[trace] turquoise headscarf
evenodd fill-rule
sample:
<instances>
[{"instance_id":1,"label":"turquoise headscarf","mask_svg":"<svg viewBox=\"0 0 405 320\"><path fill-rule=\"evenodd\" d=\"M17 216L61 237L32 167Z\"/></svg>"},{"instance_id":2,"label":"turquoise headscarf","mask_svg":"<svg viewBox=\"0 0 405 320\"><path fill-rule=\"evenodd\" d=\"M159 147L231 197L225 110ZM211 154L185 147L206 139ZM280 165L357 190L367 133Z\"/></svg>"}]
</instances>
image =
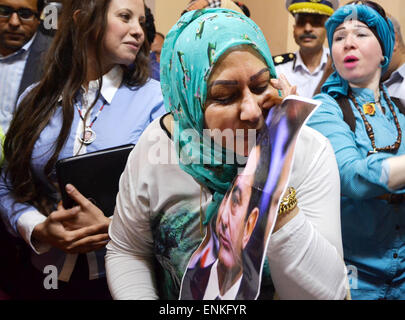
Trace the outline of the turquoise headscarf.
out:
<instances>
[{"instance_id":1,"label":"turquoise headscarf","mask_svg":"<svg viewBox=\"0 0 405 320\"><path fill-rule=\"evenodd\" d=\"M393 25L389 18L385 19L375 10L367 5L359 4L350 4L342 7L335 12L328 20L325 25L327 32L329 47L332 51L333 38L336 28L348 19L358 20L364 23L369 27L376 31L378 39L382 45L382 49L385 61L382 67L382 76L388 69L388 67L391 60L395 41L395 33ZM340 76L336 71L327 79L322 88L322 92L327 93L333 97L340 95L347 95L349 86L348 81L340 77Z\"/></svg>"},{"instance_id":2,"label":"turquoise headscarf","mask_svg":"<svg viewBox=\"0 0 405 320\"><path fill-rule=\"evenodd\" d=\"M207 82L215 64L221 56L234 46L247 45L255 49L264 59L270 71L271 77L275 78L276 74L270 51L265 38L258 26L249 18L235 11L227 9L212 8L188 12L182 16L175 26L171 29L166 38L161 53L161 84L166 110L172 114L175 120L175 126L173 138L180 160L180 167L202 184L210 188L214 192L213 201L207 209L205 224L209 221L210 217L214 214L237 173L237 164L225 164L229 151L212 143L209 138L204 137L203 133L204 125L204 109L207 93Z\"/></svg>"}]
</instances>

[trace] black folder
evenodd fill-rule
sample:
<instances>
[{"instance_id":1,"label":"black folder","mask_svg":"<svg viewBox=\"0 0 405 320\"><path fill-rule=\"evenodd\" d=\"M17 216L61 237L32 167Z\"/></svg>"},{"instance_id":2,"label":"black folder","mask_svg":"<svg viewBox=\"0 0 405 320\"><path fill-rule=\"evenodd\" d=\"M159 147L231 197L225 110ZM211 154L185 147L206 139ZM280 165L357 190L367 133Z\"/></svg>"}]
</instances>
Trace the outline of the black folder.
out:
<instances>
[{"instance_id":1,"label":"black folder","mask_svg":"<svg viewBox=\"0 0 405 320\"><path fill-rule=\"evenodd\" d=\"M79 191L83 195L95 204L107 217L113 215L119 186L119 180L121 175L125 168L128 157L134 147L133 143L89 153L59 160L56 164L56 172L64 208L71 208L77 204L69 196L65 190L66 184L73 184Z\"/></svg>"}]
</instances>

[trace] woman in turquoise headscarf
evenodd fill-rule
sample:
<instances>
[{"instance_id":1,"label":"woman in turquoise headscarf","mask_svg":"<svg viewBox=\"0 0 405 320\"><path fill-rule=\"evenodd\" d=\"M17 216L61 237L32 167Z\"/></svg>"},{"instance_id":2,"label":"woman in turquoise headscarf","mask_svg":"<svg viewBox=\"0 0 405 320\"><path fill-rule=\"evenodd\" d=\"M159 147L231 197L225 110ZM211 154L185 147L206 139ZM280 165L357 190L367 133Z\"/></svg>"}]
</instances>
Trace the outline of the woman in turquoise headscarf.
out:
<instances>
[{"instance_id":1,"label":"woman in turquoise headscarf","mask_svg":"<svg viewBox=\"0 0 405 320\"><path fill-rule=\"evenodd\" d=\"M309 121L309 125L323 133L331 142L334 148L340 172L342 197L342 233L345 260L352 277L352 298L357 299L405 299L405 200L404 194L405 176L405 144L402 137L405 127L405 119L400 103L389 97L381 79L390 62L395 40L393 25L379 5L369 1L357 1L339 9L326 23L329 44L336 72L331 75L322 88L322 93L314 98L324 102Z\"/></svg>"},{"instance_id":2,"label":"woman in turquoise headscarf","mask_svg":"<svg viewBox=\"0 0 405 320\"><path fill-rule=\"evenodd\" d=\"M220 9L205 9L184 14L166 37L161 56L161 84L166 108L169 113L151 124L142 136L130 157L121 179L116 209L111 227L106 264L110 290L115 299L178 299L181 281L190 258L203 239L207 223L216 215L218 207L241 167L246 163L246 157L255 141L255 135L249 135L262 127L269 109L280 101L279 90L286 94L294 92L285 79L276 80L276 75L270 52L263 34L253 21L236 11ZM298 206L278 218L268 251L268 262L264 269L260 297L273 298L275 288L280 298L299 298L340 299L346 296L346 274L341 252L338 172L332 149L327 140L314 130L306 127L302 132L290 183L297 191Z\"/></svg>"}]
</instances>

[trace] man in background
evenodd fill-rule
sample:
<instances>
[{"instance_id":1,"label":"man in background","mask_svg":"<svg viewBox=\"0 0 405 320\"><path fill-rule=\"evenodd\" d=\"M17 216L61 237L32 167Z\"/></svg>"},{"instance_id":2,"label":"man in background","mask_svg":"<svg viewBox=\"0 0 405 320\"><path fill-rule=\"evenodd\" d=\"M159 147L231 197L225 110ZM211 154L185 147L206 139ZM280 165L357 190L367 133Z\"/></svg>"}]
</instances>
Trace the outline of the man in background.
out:
<instances>
[{"instance_id":1,"label":"man in background","mask_svg":"<svg viewBox=\"0 0 405 320\"><path fill-rule=\"evenodd\" d=\"M6 133L10 123L14 112L19 95L30 85L40 79L43 63L41 59L48 48L52 39L50 35L40 31L40 16L44 6L44 0L0 0L0 125Z\"/></svg>"},{"instance_id":2,"label":"man in background","mask_svg":"<svg viewBox=\"0 0 405 320\"><path fill-rule=\"evenodd\" d=\"M52 39L52 30L46 30L40 18L45 5L44 0L0 0L0 126L5 134L13 117L19 95L32 83L39 81L43 65L43 57L49 46ZM0 291L3 291L3 297L14 298L18 295L16 284L19 274L19 269L27 259L26 253L18 240L11 237L0 218L0 262Z\"/></svg>"},{"instance_id":3,"label":"man in background","mask_svg":"<svg viewBox=\"0 0 405 320\"><path fill-rule=\"evenodd\" d=\"M164 42L165 36L161 33L156 31L154 39L151 45L151 51L150 55L151 61L151 77L156 80L160 81L160 56L161 50Z\"/></svg>"},{"instance_id":4,"label":"man in background","mask_svg":"<svg viewBox=\"0 0 405 320\"><path fill-rule=\"evenodd\" d=\"M295 41L300 49L295 53L289 53L273 57L276 68L277 74L284 74L291 85L297 86L297 94L304 97L312 98L316 88L322 77L328 60L329 53L329 49L323 47L326 37L325 22L339 6L339 0L311 0L307 1L297 0L286 0L286 9L294 16L295 22L293 32Z\"/></svg>"},{"instance_id":5,"label":"man in background","mask_svg":"<svg viewBox=\"0 0 405 320\"><path fill-rule=\"evenodd\" d=\"M393 23L395 32L395 37L396 39L392 59L389 66L388 70L384 76L386 81L383 83L387 86L390 97L395 97L403 100L403 104L405 104L405 84L404 80L405 76L405 46L404 41L402 36L401 27L398 21L394 17L390 15L389 17Z\"/></svg>"}]
</instances>

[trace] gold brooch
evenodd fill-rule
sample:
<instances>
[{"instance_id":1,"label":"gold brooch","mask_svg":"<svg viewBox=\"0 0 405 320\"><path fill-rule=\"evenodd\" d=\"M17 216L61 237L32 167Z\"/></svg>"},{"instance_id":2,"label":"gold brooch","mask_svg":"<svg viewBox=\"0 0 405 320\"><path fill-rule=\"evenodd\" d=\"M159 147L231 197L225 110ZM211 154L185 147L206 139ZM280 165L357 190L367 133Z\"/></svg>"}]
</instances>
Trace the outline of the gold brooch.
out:
<instances>
[{"instance_id":1,"label":"gold brooch","mask_svg":"<svg viewBox=\"0 0 405 320\"><path fill-rule=\"evenodd\" d=\"M363 105L363 112L367 115L374 116L376 111L375 107L375 103L367 103Z\"/></svg>"},{"instance_id":2,"label":"gold brooch","mask_svg":"<svg viewBox=\"0 0 405 320\"><path fill-rule=\"evenodd\" d=\"M283 198L280 204L278 211L278 215L281 215L291 211L297 206L296 190L292 187L287 188L288 192L289 192L287 196Z\"/></svg>"}]
</instances>

